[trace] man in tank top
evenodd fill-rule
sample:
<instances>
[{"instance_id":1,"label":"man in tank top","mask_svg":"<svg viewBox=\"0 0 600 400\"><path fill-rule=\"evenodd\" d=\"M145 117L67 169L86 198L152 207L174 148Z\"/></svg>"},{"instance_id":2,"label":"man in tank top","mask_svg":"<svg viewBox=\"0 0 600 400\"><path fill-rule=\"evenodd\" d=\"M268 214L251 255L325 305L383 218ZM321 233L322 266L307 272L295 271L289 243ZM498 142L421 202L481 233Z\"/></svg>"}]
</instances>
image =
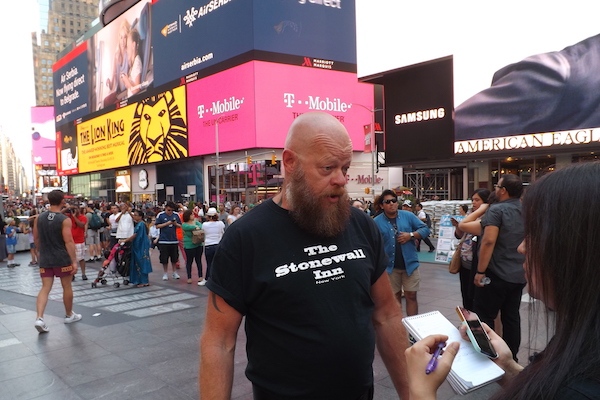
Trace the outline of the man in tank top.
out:
<instances>
[{"instance_id":1,"label":"man in tank top","mask_svg":"<svg viewBox=\"0 0 600 400\"><path fill-rule=\"evenodd\" d=\"M71 284L72 276L77 272L78 266L75 249L75 245L71 231L72 223L70 218L61 213L64 204L64 193L60 190L54 190L48 194L48 200L50 204L50 209L39 215L34 224L34 239L36 246L39 250L39 259L40 275L42 279L42 287L36 300L37 318L34 326L41 334L50 331L43 317L49 294L53 285L54 277L59 277L63 288L63 301L65 308L65 315L64 322L68 324L81 320L81 315L74 313L72 309L73 297L73 292Z\"/></svg>"}]
</instances>

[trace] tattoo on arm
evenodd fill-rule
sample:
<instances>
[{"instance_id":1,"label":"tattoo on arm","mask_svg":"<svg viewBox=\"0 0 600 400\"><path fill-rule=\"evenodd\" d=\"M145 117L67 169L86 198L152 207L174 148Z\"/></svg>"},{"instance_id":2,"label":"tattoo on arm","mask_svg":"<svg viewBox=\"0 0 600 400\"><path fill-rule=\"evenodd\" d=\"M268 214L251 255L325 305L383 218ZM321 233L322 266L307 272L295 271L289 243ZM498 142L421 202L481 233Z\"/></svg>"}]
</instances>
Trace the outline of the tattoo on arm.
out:
<instances>
[{"instance_id":1,"label":"tattoo on arm","mask_svg":"<svg viewBox=\"0 0 600 400\"><path fill-rule=\"evenodd\" d=\"M216 310L220 313L223 313L219 308L217 304L216 297L216 295L215 294L211 292L211 296L213 305L215 309Z\"/></svg>"}]
</instances>

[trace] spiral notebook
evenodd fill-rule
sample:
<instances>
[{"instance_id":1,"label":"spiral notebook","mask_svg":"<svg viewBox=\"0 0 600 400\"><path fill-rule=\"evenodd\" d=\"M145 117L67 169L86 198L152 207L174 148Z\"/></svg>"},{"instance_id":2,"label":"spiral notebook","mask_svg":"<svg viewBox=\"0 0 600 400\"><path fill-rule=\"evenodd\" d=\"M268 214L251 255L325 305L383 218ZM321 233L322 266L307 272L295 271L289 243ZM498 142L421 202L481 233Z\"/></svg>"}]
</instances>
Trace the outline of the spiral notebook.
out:
<instances>
[{"instance_id":1,"label":"spiral notebook","mask_svg":"<svg viewBox=\"0 0 600 400\"><path fill-rule=\"evenodd\" d=\"M443 315L438 311L434 311L426 313L403 318L403 323L407 330L415 339L420 340L425 337L434 334L443 334L449 336L448 343L458 341L461 345L458 353L454 360L452 367L447 379L452 388L459 394L465 394L486 385L499 379L504 375L504 371L491 360L487 357L477 352L473 347L470 342L462 338L457 328Z\"/></svg>"}]
</instances>

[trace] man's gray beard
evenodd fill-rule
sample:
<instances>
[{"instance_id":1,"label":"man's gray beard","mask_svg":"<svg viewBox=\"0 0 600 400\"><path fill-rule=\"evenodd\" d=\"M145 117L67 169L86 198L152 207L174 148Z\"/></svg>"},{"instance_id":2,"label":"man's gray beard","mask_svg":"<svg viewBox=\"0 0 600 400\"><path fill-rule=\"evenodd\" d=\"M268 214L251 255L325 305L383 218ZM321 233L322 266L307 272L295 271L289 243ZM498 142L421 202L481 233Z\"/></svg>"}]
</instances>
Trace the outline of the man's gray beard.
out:
<instances>
[{"instance_id":1,"label":"man's gray beard","mask_svg":"<svg viewBox=\"0 0 600 400\"><path fill-rule=\"evenodd\" d=\"M338 190L327 194L335 194L340 195L338 202L330 207L324 207L322 203L322 197L318 198L311 194L310 188L306 181L303 170L299 169L287 177L288 180L286 188L286 200L291 206L290 214L296 223L304 230L320 237L330 238L339 235L345 228L350 216L349 196L343 187Z\"/></svg>"}]
</instances>

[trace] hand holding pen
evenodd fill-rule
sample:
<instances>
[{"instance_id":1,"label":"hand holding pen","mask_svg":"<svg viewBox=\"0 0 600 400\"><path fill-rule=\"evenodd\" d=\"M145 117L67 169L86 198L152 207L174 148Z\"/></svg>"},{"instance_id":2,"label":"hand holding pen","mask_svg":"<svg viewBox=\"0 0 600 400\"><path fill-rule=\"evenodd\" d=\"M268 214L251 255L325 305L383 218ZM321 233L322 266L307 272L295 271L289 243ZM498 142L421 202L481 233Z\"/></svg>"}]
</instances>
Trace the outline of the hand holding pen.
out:
<instances>
[{"instance_id":1,"label":"hand holding pen","mask_svg":"<svg viewBox=\"0 0 600 400\"><path fill-rule=\"evenodd\" d=\"M448 336L444 335L431 335L419 341L407 349L405 353L407 364L407 372L411 397L416 399L429 398L434 398L438 387L442 384L449 372L453 361L459 349L460 343L454 342L447 344Z\"/></svg>"},{"instance_id":2,"label":"hand holding pen","mask_svg":"<svg viewBox=\"0 0 600 400\"><path fill-rule=\"evenodd\" d=\"M442 342L438 343L437 348L433 354L425 370L425 374L429 374L434 371L437 367L438 359L441 355L443 351L444 347L446 347L446 342Z\"/></svg>"}]
</instances>

